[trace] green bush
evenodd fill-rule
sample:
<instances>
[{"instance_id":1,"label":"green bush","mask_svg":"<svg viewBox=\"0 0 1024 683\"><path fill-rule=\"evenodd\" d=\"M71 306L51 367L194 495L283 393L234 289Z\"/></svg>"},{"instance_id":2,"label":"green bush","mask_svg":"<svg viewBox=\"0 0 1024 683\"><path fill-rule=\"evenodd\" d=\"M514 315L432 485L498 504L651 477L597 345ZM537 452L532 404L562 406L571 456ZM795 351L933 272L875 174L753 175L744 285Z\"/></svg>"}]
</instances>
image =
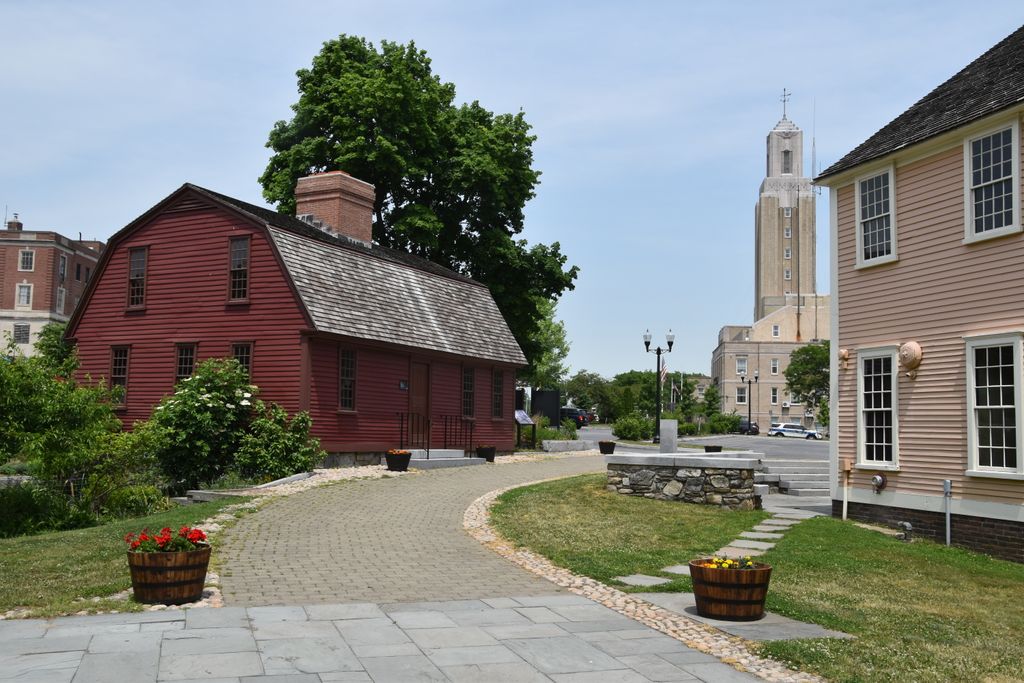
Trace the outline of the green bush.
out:
<instances>
[{"instance_id":1,"label":"green bush","mask_svg":"<svg viewBox=\"0 0 1024 683\"><path fill-rule=\"evenodd\" d=\"M698 434L699 428L697 424L693 423L684 423L680 422L678 426L678 435L683 436L694 436Z\"/></svg>"},{"instance_id":2,"label":"green bush","mask_svg":"<svg viewBox=\"0 0 1024 683\"><path fill-rule=\"evenodd\" d=\"M1 465L0 466L0 475L10 476L27 475L31 473L31 468L29 464L18 460L14 460Z\"/></svg>"},{"instance_id":3,"label":"green bush","mask_svg":"<svg viewBox=\"0 0 1024 683\"><path fill-rule=\"evenodd\" d=\"M613 426L613 434L620 439L629 440L642 440L651 439L653 432L653 421L637 413L632 413L621 417L616 420Z\"/></svg>"},{"instance_id":4,"label":"green bush","mask_svg":"<svg viewBox=\"0 0 1024 683\"><path fill-rule=\"evenodd\" d=\"M103 511L107 516L125 518L146 516L169 508L168 500L159 488L154 485L143 485L130 485L117 488L106 498Z\"/></svg>"},{"instance_id":5,"label":"green bush","mask_svg":"<svg viewBox=\"0 0 1024 683\"><path fill-rule=\"evenodd\" d=\"M183 379L176 387L174 394L163 399L155 409L151 420L163 433L156 456L162 470L171 480L171 488L193 488L221 477L233 464L235 455L248 428L255 405L257 388L249 384L247 373L235 359L210 359L200 364L191 377Z\"/></svg>"},{"instance_id":6,"label":"green bush","mask_svg":"<svg viewBox=\"0 0 1024 683\"><path fill-rule=\"evenodd\" d=\"M318 440L310 436L311 420L308 413L300 412L289 421L287 412L275 403L262 407L262 412L252 420L248 433L244 435L235 457L234 470L243 477L266 481L271 481L298 473L311 471L317 462L323 460L324 452L320 449Z\"/></svg>"},{"instance_id":7,"label":"green bush","mask_svg":"<svg viewBox=\"0 0 1024 683\"><path fill-rule=\"evenodd\" d=\"M25 483L18 485L0 488L0 538L31 534L43 531L73 529L93 526L97 520L92 514L78 506L75 501L58 491L33 483Z\"/></svg>"},{"instance_id":8,"label":"green bush","mask_svg":"<svg viewBox=\"0 0 1024 683\"><path fill-rule=\"evenodd\" d=\"M578 437L578 433L576 421L567 417L566 419L562 420L560 430L564 436L563 438L567 440L576 440Z\"/></svg>"},{"instance_id":9,"label":"green bush","mask_svg":"<svg viewBox=\"0 0 1024 683\"><path fill-rule=\"evenodd\" d=\"M739 430L740 416L736 414L716 414L709 419L708 426L710 433L715 434L725 434L735 432Z\"/></svg>"}]
</instances>

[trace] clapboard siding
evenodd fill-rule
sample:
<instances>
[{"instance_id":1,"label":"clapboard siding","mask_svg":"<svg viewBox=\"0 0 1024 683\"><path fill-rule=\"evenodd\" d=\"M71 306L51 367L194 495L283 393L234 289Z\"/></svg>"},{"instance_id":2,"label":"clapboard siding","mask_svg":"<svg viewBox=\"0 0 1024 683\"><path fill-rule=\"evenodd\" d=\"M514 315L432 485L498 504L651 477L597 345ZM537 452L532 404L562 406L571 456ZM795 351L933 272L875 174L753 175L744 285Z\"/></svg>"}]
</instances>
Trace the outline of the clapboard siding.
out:
<instances>
[{"instance_id":1,"label":"clapboard siding","mask_svg":"<svg viewBox=\"0 0 1024 683\"><path fill-rule=\"evenodd\" d=\"M941 496L943 479L952 479L955 497L1014 504L1024 503L1024 482L967 477L966 354L963 337L993 331L1024 330L1024 280L1019 273L1024 257L1024 235L1019 234L964 245L964 164L962 147L956 146L895 168L895 186L898 262L857 270L854 184L836 188L838 290L833 293L838 311L838 347L850 350L849 365L838 373L838 408L834 426L840 459L856 460L857 349L915 341L925 350L916 380L899 373L899 471L888 474L888 491ZM853 470L852 485L870 489L871 470Z\"/></svg>"},{"instance_id":2,"label":"clapboard siding","mask_svg":"<svg viewBox=\"0 0 1024 683\"><path fill-rule=\"evenodd\" d=\"M290 411L298 410L300 330L307 324L263 231L210 206L199 210L177 211L159 215L115 245L111 252L74 331L81 363L80 375L97 379L109 377L111 346L130 345L127 397L121 416L127 427L134 421L147 418L157 401L174 390L176 343L197 342L197 360L230 356L232 342L253 343L252 381L260 387L262 399L278 402ZM250 301L248 305L227 304L228 240L232 236L250 235ZM128 249L148 246L145 311L126 311Z\"/></svg>"}]
</instances>

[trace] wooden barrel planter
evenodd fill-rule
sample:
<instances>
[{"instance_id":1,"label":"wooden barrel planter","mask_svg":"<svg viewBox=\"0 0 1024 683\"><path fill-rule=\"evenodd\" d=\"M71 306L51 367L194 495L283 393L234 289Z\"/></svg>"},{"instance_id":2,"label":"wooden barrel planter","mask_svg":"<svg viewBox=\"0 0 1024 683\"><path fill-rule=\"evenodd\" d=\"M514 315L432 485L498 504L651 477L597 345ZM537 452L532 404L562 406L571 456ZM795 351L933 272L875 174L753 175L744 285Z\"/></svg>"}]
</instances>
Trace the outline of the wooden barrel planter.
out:
<instances>
[{"instance_id":1,"label":"wooden barrel planter","mask_svg":"<svg viewBox=\"0 0 1024 683\"><path fill-rule=\"evenodd\" d=\"M407 471L411 458L411 452L407 451L400 451L393 453L385 453L385 459L388 471Z\"/></svg>"},{"instance_id":2,"label":"wooden barrel planter","mask_svg":"<svg viewBox=\"0 0 1024 683\"><path fill-rule=\"evenodd\" d=\"M143 603L177 605L198 601L202 596L211 550L209 545L196 550L177 552L127 552L133 591L136 600Z\"/></svg>"},{"instance_id":3,"label":"wooden barrel planter","mask_svg":"<svg viewBox=\"0 0 1024 683\"><path fill-rule=\"evenodd\" d=\"M717 569L704 566L704 560L689 561L690 574L696 599L696 607L699 615L722 620L749 621L760 619L764 614L764 606L772 569L770 565L758 564L754 569Z\"/></svg>"}]
</instances>

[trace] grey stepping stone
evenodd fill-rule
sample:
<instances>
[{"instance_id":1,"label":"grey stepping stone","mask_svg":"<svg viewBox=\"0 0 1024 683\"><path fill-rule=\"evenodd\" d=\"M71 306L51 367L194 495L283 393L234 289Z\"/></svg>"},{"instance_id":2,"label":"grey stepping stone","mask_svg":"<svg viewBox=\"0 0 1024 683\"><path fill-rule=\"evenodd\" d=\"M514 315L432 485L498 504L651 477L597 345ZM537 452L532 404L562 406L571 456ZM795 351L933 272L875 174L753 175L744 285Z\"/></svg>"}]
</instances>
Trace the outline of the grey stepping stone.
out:
<instances>
[{"instance_id":1,"label":"grey stepping stone","mask_svg":"<svg viewBox=\"0 0 1024 683\"><path fill-rule=\"evenodd\" d=\"M356 619L332 622L337 628L348 644L352 646L361 645L390 645L411 642L405 633L388 619Z\"/></svg>"},{"instance_id":2,"label":"grey stepping stone","mask_svg":"<svg viewBox=\"0 0 1024 683\"><path fill-rule=\"evenodd\" d=\"M496 645L497 641L480 627L470 626L466 627L444 628L411 629L405 632L421 648L428 649ZM484 663L482 662L452 662L451 665L473 663Z\"/></svg>"},{"instance_id":3,"label":"grey stepping stone","mask_svg":"<svg viewBox=\"0 0 1024 683\"><path fill-rule=\"evenodd\" d=\"M640 655L622 656L617 658L635 671L653 681L683 681L692 680L693 677L658 655L652 654L638 654Z\"/></svg>"},{"instance_id":4,"label":"grey stepping stone","mask_svg":"<svg viewBox=\"0 0 1024 683\"><path fill-rule=\"evenodd\" d=\"M790 527L786 527L774 525L761 524L752 528L752 531L759 532L764 532L782 534L789 530Z\"/></svg>"},{"instance_id":5,"label":"grey stepping stone","mask_svg":"<svg viewBox=\"0 0 1024 683\"><path fill-rule=\"evenodd\" d=\"M532 622L536 624L562 622L567 621L566 618L552 611L546 607L522 607L515 610L527 618Z\"/></svg>"},{"instance_id":6,"label":"grey stepping stone","mask_svg":"<svg viewBox=\"0 0 1024 683\"><path fill-rule=\"evenodd\" d=\"M413 611L411 612L394 612L389 615L399 628L408 629L443 628L449 627L453 628L458 625L445 613L433 611Z\"/></svg>"},{"instance_id":7,"label":"grey stepping stone","mask_svg":"<svg viewBox=\"0 0 1024 683\"><path fill-rule=\"evenodd\" d=\"M353 603L351 604L317 605L308 605L304 608L311 620L337 620L383 618L387 616L377 605L370 603Z\"/></svg>"},{"instance_id":8,"label":"grey stepping stone","mask_svg":"<svg viewBox=\"0 0 1024 683\"><path fill-rule=\"evenodd\" d=\"M531 623L529 624L521 624L503 625L483 627L485 631L498 640L566 636L567 632L554 623Z\"/></svg>"},{"instance_id":9,"label":"grey stepping stone","mask_svg":"<svg viewBox=\"0 0 1024 683\"><path fill-rule=\"evenodd\" d=\"M618 669L616 670L604 670L600 671L562 674L553 674L550 679L556 683L649 683L650 679L630 669ZM696 679L690 677L691 681Z\"/></svg>"},{"instance_id":10,"label":"grey stepping stone","mask_svg":"<svg viewBox=\"0 0 1024 683\"><path fill-rule=\"evenodd\" d=\"M371 683L371 679L368 673L362 672L327 672L319 674L319 681L325 683L342 681L352 683ZM265 677L257 680L242 679L240 683L265 683Z\"/></svg>"},{"instance_id":11,"label":"grey stepping stone","mask_svg":"<svg viewBox=\"0 0 1024 683\"><path fill-rule=\"evenodd\" d=\"M66 672L70 672L66 680L70 680L83 658L83 651L71 651L67 652L53 652L18 655L0 655L0 671L6 680L31 680L34 675L45 681L47 676L51 675L56 680L63 679ZM99 681L103 679L96 678L89 680Z\"/></svg>"},{"instance_id":12,"label":"grey stepping stone","mask_svg":"<svg viewBox=\"0 0 1024 683\"><path fill-rule=\"evenodd\" d=\"M682 664L678 667L704 681L713 681L717 683L738 683L755 682L760 683L761 679L749 674L741 672L726 664L718 662L714 663Z\"/></svg>"},{"instance_id":13,"label":"grey stepping stone","mask_svg":"<svg viewBox=\"0 0 1024 683\"><path fill-rule=\"evenodd\" d=\"M134 680L138 681L155 680L160 658L160 650L159 646L146 650L114 653L84 654L74 680L84 683Z\"/></svg>"},{"instance_id":14,"label":"grey stepping stone","mask_svg":"<svg viewBox=\"0 0 1024 683\"><path fill-rule=\"evenodd\" d=\"M659 638L648 638L625 640L602 640L593 642L595 647L615 657L642 654L655 654L671 652L680 652L689 649L685 644L667 636Z\"/></svg>"},{"instance_id":15,"label":"grey stepping stone","mask_svg":"<svg viewBox=\"0 0 1024 683\"><path fill-rule=\"evenodd\" d=\"M483 680L492 683L549 683L550 679L536 671L533 667L523 662L519 662L491 664L476 664L457 666L445 666L441 669L453 683L478 683Z\"/></svg>"},{"instance_id":16,"label":"grey stepping stone","mask_svg":"<svg viewBox=\"0 0 1024 683\"><path fill-rule=\"evenodd\" d=\"M432 662L439 667L478 664L493 664L519 662L520 658L513 652L503 645L491 645L493 646L461 647L449 647L433 649L426 649L425 653Z\"/></svg>"},{"instance_id":17,"label":"grey stepping stone","mask_svg":"<svg viewBox=\"0 0 1024 683\"><path fill-rule=\"evenodd\" d=\"M92 654L130 652L159 651L161 639L163 634L159 632L151 632L145 633L140 632L136 633L106 634L98 634L92 638L87 651Z\"/></svg>"},{"instance_id":18,"label":"grey stepping stone","mask_svg":"<svg viewBox=\"0 0 1024 683\"><path fill-rule=\"evenodd\" d=\"M520 606L519 602L511 598L484 598L482 601L491 607L496 609L507 608L515 608Z\"/></svg>"},{"instance_id":19,"label":"grey stepping stone","mask_svg":"<svg viewBox=\"0 0 1024 683\"><path fill-rule=\"evenodd\" d=\"M514 609L491 609L493 610L453 612L449 613L452 620L459 626L489 626L519 624L529 624L530 620Z\"/></svg>"},{"instance_id":20,"label":"grey stepping stone","mask_svg":"<svg viewBox=\"0 0 1024 683\"><path fill-rule=\"evenodd\" d=\"M356 656L340 637L330 638L274 639L260 642L260 653L266 674L282 674L317 673L331 671L359 671L363 668Z\"/></svg>"},{"instance_id":21,"label":"grey stepping stone","mask_svg":"<svg viewBox=\"0 0 1024 683\"><path fill-rule=\"evenodd\" d=\"M631 619L605 606L594 603L587 605L577 605L552 608L552 611L572 621L581 622L600 620L621 620L633 623Z\"/></svg>"},{"instance_id":22,"label":"grey stepping stone","mask_svg":"<svg viewBox=\"0 0 1024 683\"><path fill-rule=\"evenodd\" d=\"M262 661L258 652L236 652L232 653L171 655L164 654L160 659L158 680L174 680L203 678L256 676L264 674ZM130 676L121 680L133 680ZM138 680L137 673L134 680Z\"/></svg>"},{"instance_id":23,"label":"grey stepping stone","mask_svg":"<svg viewBox=\"0 0 1024 683\"><path fill-rule=\"evenodd\" d=\"M361 660L367 672L374 681L435 681L447 683L447 678L425 655L416 655L414 656L384 657L376 658L368 657Z\"/></svg>"},{"instance_id":24,"label":"grey stepping stone","mask_svg":"<svg viewBox=\"0 0 1024 683\"><path fill-rule=\"evenodd\" d=\"M690 576L690 568L688 564L680 564L663 568L662 571L668 573Z\"/></svg>"},{"instance_id":25,"label":"grey stepping stone","mask_svg":"<svg viewBox=\"0 0 1024 683\"><path fill-rule=\"evenodd\" d=\"M78 636L58 637L36 637L6 641L0 645L0 662L4 658L19 655L82 651L87 650L92 637L85 635Z\"/></svg>"},{"instance_id":26,"label":"grey stepping stone","mask_svg":"<svg viewBox=\"0 0 1024 683\"><path fill-rule=\"evenodd\" d=\"M731 546L740 548L762 550L769 550L774 548L775 544L761 541L741 539L737 539L730 544Z\"/></svg>"},{"instance_id":27,"label":"grey stepping stone","mask_svg":"<svg viewBox=\"0 0 1024 683\"><path fill-rule=\"evenodd\" d=\"M783 519L777 517L773 517L764 520L760 523L763 525L789 527L799 523L799 522L803 520Z\"/></svg>"},{"instance_id":28,"label":"grey stepping stone","mask_svg":"<svg viewBox=\"0 0 1024 683\"><path fill-rule=\"evenodd\" d=\"M742 547L733 545L722 548L714 554L717 556L735 559L749 556L754 557L762 555L765 551L752 548Z\"/></svg>"},{"instance_id":29,"label":"grey stepping stone","mask_svg":"<svg viewBox=\"0 0 1024 683\"><path fill-rule=\"evenodd\" d=\"M740 534L741 538L759 540L779 540L783 538L783 534L753 531L747 531Z\"/></svg>"},{"instance_id":30,"label":"grey stepping stone","mask_svg":"<svg viewBox=\"0 0 1024 683\"><path fill-rule=\"evenodd\" d=\"M187 609L185 620L185 627L190 629L201 628L242 627L247 628L249 624L248 615L245 608L239 607L226 607L215 609Z\"/></svg>"},{"instance_id":31,"label":"grey stepping stone","mask_svg":"<svg viewBox=\"0 0 1024 683\"><path fill-rule=\"evenodd\" d=\"M670 583L670 579L655 577L639 574L613 577L617 580L628 585L639 586L649 586L660 585Z\"/></svg>"}]
</instances>

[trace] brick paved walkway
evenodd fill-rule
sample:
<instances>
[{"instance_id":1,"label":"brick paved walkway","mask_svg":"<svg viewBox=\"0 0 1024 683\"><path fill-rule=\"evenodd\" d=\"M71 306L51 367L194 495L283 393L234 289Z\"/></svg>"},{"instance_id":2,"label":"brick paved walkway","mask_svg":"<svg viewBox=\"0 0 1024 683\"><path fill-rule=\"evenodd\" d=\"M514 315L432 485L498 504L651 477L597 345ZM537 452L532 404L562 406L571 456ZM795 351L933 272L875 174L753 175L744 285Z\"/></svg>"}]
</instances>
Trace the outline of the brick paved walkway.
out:
<instances>
[{"instance_id":1,"label":"brick paved walkway","mask_svg":"<svg viewBox=\"0 0 1024 683\"><path fill-rule=\"evenodd\" d=\"M220 542L222 590L226 604L240 606L360 602L378 603L501 597L512 595L551 595L563 590L517 567L486 549L462 530L463 511L478 497L491 490L535 480L604 470L602 457L592 456L492 466L478 466L430 471L393 479L354 481L319 488L279 499L259 512L242 518Z\"/></svg>"}]
</instances>

